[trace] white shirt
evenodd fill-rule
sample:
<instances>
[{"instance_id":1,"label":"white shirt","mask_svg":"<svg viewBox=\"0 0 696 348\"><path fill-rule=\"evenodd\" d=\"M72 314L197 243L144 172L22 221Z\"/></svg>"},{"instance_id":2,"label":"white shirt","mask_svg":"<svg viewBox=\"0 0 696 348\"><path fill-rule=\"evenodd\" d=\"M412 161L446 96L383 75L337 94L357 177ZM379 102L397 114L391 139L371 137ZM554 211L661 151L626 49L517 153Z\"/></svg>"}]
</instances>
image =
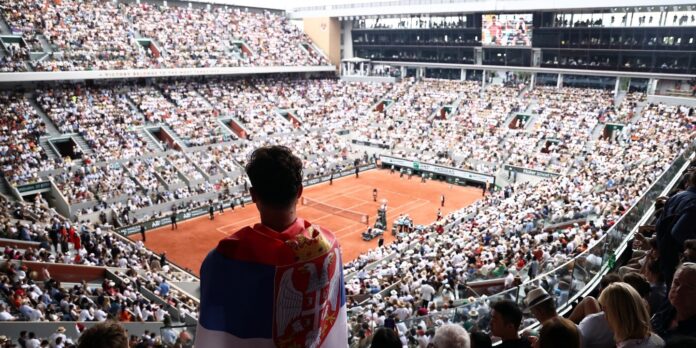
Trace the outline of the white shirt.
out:
<instances>
[{"instance_id":1,"label":"white shirt","mask_svg":"<svg viewBox=\"0 0 696 348\"><path fill-rule=\"evenodd\" d=\"M159 308L156 312L155 310L155 320L158 321L163 321L166 313L167 313L163 308Z\"/></svg>"},{"instance_id":2,"label":"white shirt","mask_svg":"<svg viewBox=\"0 0 696 348\"><path fill-rule=\"evenodd\" d=\"M94 316L95 320L101 322L106 320L107 316L106 311L105 313L102 309L98 309L95 313Z\"/></svg>"},{"instance_id":3,"label":"white shirt","mask_svg":"<svg viewBox=\"0 0 696 348\"><path fill-rule=\"evenodd\" d=\"M39 348L41 343L38 339L34 338L35 339L28 339L26 342L26 348Z\"/></svg>"},{"instance_id":4,"label":"white shirt","mask_svg":"<svg viewBox=\"0 0 696 348\"><path fill-rule=\"evenodd\" d=\"M614 347L615 345L613 335L603 311L598 313L592 314L587 316L580 322L578 326L581 335L584 348L595 348Z\"/></svg>"},{"instance_id":5,"label":"white shirt","mask_svg":"<svg viewBox=\"0 0 696 348\"><path fill-rule=\"evenodd\" d=\"M94 316L86 309L82 309L84 310L81 310L78 321L82 321L81 322L94 319Z\"/></svg>"},{"instance_id":6,"label":"white shirt","mask_svg":"<svg viewBox=\"0 0 696 348\"><path fill-rule=\"evenodd\" d=\"M426 300L427 301L431 301L432 299L433 294L435 293L435 289L431 286L427 284L425 284L421 286L421 293L422 299Z\"/></svg>"},{"instance_id":7,"label":"white shirt","mask_svg":"<svg viewBox=\"0 0 696 348\"><path fill-rule=\"evenodd\" d=\"M10 312L4 311L2 312L0 312L0 321L6 321L15 320L16 318L9 313Z\"/></svg>"}]
</instances>

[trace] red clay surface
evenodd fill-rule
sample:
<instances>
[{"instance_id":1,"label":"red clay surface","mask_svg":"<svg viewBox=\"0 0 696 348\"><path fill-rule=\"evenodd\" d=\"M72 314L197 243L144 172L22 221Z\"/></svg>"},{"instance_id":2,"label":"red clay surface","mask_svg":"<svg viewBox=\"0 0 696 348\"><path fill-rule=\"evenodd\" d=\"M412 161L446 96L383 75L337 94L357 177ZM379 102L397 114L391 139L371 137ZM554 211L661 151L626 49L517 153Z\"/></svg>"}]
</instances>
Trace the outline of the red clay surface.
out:
<instances>
[{"instance_id":1,"label":"red clay surface","mask_svg":"<svg viewBox=\"0 0 696 348\"><path fill-rule=\"evenodd\" d=\"M322 183L304 189L304 196L338 207L362 213L368 214L372 226L376 218L377 210L383 198L388 200L387 218L390 232L392 222L402 213L409 214L416 224L428 224L435 221L440 201L440 195L444 194L446 199L445 206L442 210L443 215L471 204L481 198L481 189L470 187L453 186L439 181L428 181L422 184L419 177L415 176L410 180L406 176L399 178L399 172L392 174L387 170L373 170L360 173L359 179L352 176L334 180L333 185ZM146 237L146 247L157 252L166 251L169 259L178 265L189 269L198 276L201 263L209 251L216 247L218 241L246 226L259 223L258 212L254 204L248 204L243 208L238 207L232 212L227 206L223 215L216 212L215 219L211 221L207 215L177 223L179 229L172 231L170 226L148 231ZM345 262L353 260L360 254L377 246L377 238L370 241L363 241L361 235L366 229L368 225L311 207L298 205L298 216L306 219L312 223L329 229L337 236L340 242ZM395 238L388 231L385 235L385 243L391 242ZM372 193L373 188L378 188L377 202L373 202ZM134 240L141 240L140 234L134 234L129 237Z\"/></svg>"}]
</instances>

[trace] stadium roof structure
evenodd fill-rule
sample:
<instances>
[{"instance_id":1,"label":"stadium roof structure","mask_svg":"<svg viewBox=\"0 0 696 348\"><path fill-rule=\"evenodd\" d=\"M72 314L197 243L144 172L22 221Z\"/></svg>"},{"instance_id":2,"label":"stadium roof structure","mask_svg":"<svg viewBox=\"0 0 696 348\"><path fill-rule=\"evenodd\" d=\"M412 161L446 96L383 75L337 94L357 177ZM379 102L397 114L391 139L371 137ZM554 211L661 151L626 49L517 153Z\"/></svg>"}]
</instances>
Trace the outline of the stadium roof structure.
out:
<instances>
[{"instance_id":1,"label":"stadium roof structure","mask_svg":"<svg viewBox=\"0 0 696 348\"><path fill-rule=\"evenodd\" d=\"M357 57L353 57L349 58L346 58L341 60L341 62L354 63L359 63L370 62L371 60L369 59Z\"/></svg>"},{"instance_id":2,"label":"stadium roof structure","mask_svg":"<svg viewBox=\"0 0 696 348\"><path fill-rule=\"evenodd\" d=\"M134 69L112 70L68 71L44 72L9 72L0 74L0 83L7 82L55 81L84 80L120 79L143 78L173 77L192 76L207 76L267 74L302 73L331 72L335 72L336 67L332 65L324 66L271 66L249 67L228 67L206 68L178 68L156 69Z\"/></svg>"},{"instance_id":3,"label":"stadium roof structure","mask_svg":"<svg viewBox=\"0 0 696 348\"><path fill-rule=\"evenodd\" d=\"M597 0L457 0L388 0L384 1L371 1L367 2L347 1L337 4L325 4L310 6L300 6L288 9L288 15L292 18L321 17L335 17L348 20L372 16L377 16L410 14L414 15L427 14L465 13L482 12L508 12L519 11L609 8L616 12L626 11L628 8L640 11L648 11L651 6L655 10L661 7L696 7L694 0L618 0L609 2Z\"/></svg>"},{"instance_id":4,"label":"stadium roof structure","mask_svg":"<svg viewBox=\"0 0 696 348\"><path fill-rule=\"evenodd\" d=\"M483 65L424 62L389 61L369 60L372 64L379 65L386 65L399 67L416 68L432 68L455 69L485 70L488 71L512 71L534 73L541 73L571 75L599 76L618 77L645 78L652 79L679 80L687 80L696 78L696 74L684 74L662 73L649 72L627 71L605 70L594 70L559 68L531 67L519 66Z\"/></svg>"}]
</instances>

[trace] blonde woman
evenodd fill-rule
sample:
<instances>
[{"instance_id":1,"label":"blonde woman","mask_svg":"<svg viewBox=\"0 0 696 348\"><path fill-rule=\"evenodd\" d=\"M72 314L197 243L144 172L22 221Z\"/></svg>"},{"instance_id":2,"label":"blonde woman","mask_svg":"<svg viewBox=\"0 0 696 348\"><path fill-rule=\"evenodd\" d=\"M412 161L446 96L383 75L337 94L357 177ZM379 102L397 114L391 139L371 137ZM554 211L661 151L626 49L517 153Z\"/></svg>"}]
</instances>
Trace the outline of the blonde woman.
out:
<instances>
[{"instance_id":1,"label":"blonde woman","mask_svg":"<svg viewBox=\"0 0 696 348\"><path fill-rule=\"evenodd\" d=\"M618 282L610 285L602 292L599 298L599 302L603 309L607 320L610 327L614 333L617 348L660 348L665 346L664 340L650 331L650 318L648 310L644 301L640 296L637 291L627 284L622 282Z\"/></svg>"}]
</instances>

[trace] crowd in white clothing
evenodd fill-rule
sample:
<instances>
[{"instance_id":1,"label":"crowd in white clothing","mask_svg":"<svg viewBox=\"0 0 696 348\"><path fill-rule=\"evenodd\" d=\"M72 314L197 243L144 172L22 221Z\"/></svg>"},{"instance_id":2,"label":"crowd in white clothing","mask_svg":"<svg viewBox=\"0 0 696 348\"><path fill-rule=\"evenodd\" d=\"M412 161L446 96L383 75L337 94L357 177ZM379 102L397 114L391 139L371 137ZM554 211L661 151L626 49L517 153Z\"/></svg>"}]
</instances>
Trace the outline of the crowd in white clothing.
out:
<instances>
[{"instance_id":1,"label":"crowd in white clothing","mask_svg":"<svg viewBox=\"0 0 696 348\"><path fill-rule=\"evenodd\" d=\"M643 115L629 133L622 134L619 142L599 141L592 143L591 154L573 175L561 176L539 184L522 183L509 186L448 217L444 221L462 220L440 234L429 231L429 236L417 234L403 235L393 244L370 251L345 267L349 279L347 288L350 295L371 294L366 300L348 302L355 314L362 313L365 321L375 328L379 317L378 312L403 312L403 320L410 317L440 311L453 305L449 300L461 299L458 285L492 275L506 278L506 287L518 284L528 276L535 276L568 260L575 255L592 247L657 178L693 137L690 127L693 117L688 115L688 109L661 105L651 105L646 108ZM571 227L549 230L542 229L543 224L574 220L581 222ZM601 266L601 259L589 254L585 260L587 269L596 269ZM585 285L577 282L566 286L578 289ZM437 296L424 291L434 286ZM395 284L394 291L382 291ZM658 139L656 134L665 134ZM524 268L528 273L520 272Z\"/></svg>"},{"instance_id":2,"label":"crowd in white clothing","mask_svg":"<svg viewBox=\"0 0 696 348\"><path fill-rule=\"evenodd\" d=\"M0 102L4 107L0 111L0 163L3 175L11 184L18 185L33 182L39 179L38 173L55 168L55 163L48 159L39 142L39 138L46 133L46 126L26 97L15 93L1 93Z\"/></svg>"},{"instance_id":3,"label":"crowd in white clothing","mask_svg":"<svg viewBox=\"0 0 696 348\"><path fill-rule=\"evenodd\" d=\"M61 263L79 265L106 266L121 268L116 273L121 279L116 281L105 278L100 284L84 282L70 286L64 285L53 279L47 268L34 266L30 268L12 263L0 275L3 291L0 303L1 320L46 321L103 321L109 319L123 321L163 321L165 317L181 321L186 316L197 317L197 303L187 295L166 283L170 281L197 281L194 277L169 265L164 254L157 255L147 250L141 242L131 242L99 226L93 228L84 223L72 224L49 209L38 199L35 204L3 202L0 208L0 233L3 237L39 242L39 247L16 248L12 246L2 247L4 260L29 261L50 264ZM160 305L145 298L140 291L141 286L154 292L166 304Z\"/></svg>"},{"instance_id":4,"label":"crowd in white clothing","mask_svg":"<svg viewBox=\"0 0 696 348\"><path fill-rule=\"evenodd\" d=\"M61 133L77 133L82 136L93 150L97 161L106 161L141 156L147 151L145 144L138 134L131 129L145 124L143 117L131 110L126 100L126 96L106 88L89 88L81 86L70 88L42 90L37 91L37 102L51 119Z\"/></svg>"},{"instance_id":5,"label":"crowd in white clothing","mask_svg":"<svg viewBox=\"0 0 696 348\"><path fill-rule=\"evenodd\" d=\"M219 6L204 8L181 5L160 5L141 3L118 3L103 0L46 2L38 0L16 2L4 0L0 2L4 17L10 27L22 33L22 38L38 52L48 52L48 57L31 63L34 70L41 71L109 70L120 69L175 68L292 65L328 65L327 61L313 46L309 37L282 15L266 11L256 12ZM25 47L6 57L0 66L1 71L26 71L25 62L30 62ZM41 47L37 35L43 35L51 47Z\"/></svg>"}]
</instances>

